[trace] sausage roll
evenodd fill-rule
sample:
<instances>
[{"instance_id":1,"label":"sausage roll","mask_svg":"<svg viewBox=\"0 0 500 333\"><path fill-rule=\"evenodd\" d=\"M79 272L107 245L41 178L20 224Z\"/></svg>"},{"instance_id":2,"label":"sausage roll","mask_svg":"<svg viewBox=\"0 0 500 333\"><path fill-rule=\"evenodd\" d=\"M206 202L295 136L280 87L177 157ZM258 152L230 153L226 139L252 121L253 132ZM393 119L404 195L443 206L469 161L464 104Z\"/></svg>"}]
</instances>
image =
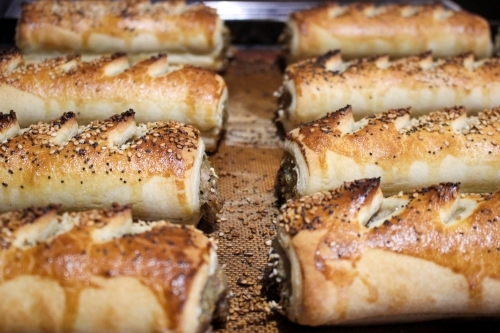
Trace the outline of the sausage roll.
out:
<instances>
[{"instance_id":1,"label":"sausage roll","mask_svg":"<svg viewBox=\"0 0 500 333\"><path fill-rule=\"evenodd\" d=\"M218 264L215 244L194 227L172 225L169 221L132 222L130 206L116 206L106 209L58 214L56 204L42 207L23 209L0 214L0 322L0 332L200 332L210 327L211 318L223 314L226 297L226 280Z\"/></svg>"},{"instance_id":2,"label":"sausage roll","mask_svg":"<svg viewBox=\"0 0 500 333\"><path fill-rule=\"evenodd\" d=\"M136 56L168 53L170 62L177 64L189 64L218 70L223 68L226 62L229 48L229 32L215 10L202 4L187 5L181 0L152 2L148 0L127 0L123 1L103 0L98 1L92 0L40 0L23 4L15 38L16 45L25 53L40 56L69 53L92 54L111 54L117 52L123 52Z\"/></svg>"},{"instance_id":3,"label":"sausage roll","mask_svg":"<svg viewBox=\"0 0 500 333\"><path fill-rule=\"evenodd\" d=\"M463 316L500 316L500 224L500 192L489 194L460 194L458 183L443 183L384 199L380 186L380 179L373 178L354 181L338 188L287 202L282 208L279 216L278 238L280 247L276 280L281 281L282 306L291 320L304 325L363 324L422 320Z\"/></svg>"},{"instance_id":4,"label":"sausage roll","mask_svg":"<svg viewBox=\"0 0 500 333\"><path fill-rule=\"evenodd\" d=\"M477 116L467 117L464 107L458 107L433 112L428 115L410 119L410 109L396 109L365 118L357 122L354 121L352 108L348 106L338 111L331 113L319 120L306 124L287 133L284 145L286 152L282 163L280 180L284 197L289 198L311 194L315 192L339 187L343 182L362 178L381 177L383 191L390 195L418 187L423 187L442 182L461 182L463 190L467 192L489 192L500 188L500 108L485 110Z\"/></svg>"},{"instance_id":5,"label":"sausage roll","mask_svg":"<svg viewBox=\"0 0 500 333\"><path fill-rule=\"evenodd\" d=\"M80 56L71 56L48 59L40 63L24 63L22 55L15 49L0 55L0 112L16 111L21 126L26 126L41 121L47 122L67 111L74 111L81 123L88 123L96 119L106 118L130 108L136 109L138 122L150 122L164 120L173 120L192 125L200 130L209 151L215 150L226 121L227 87L222 77L210 71L188 66L171 66L164 55L151 58L131 66L125 55L119 54L94 60L90 62L82 61Z\"/></svg>"},{"instance_id":6,"label":"sausage roll","mask_svg":"<svg viewBox=\"0 0 500 333\"><path fill-rule=\"evenodd\" d=\"M456 105L464 105L470 111L476 113L485 108L500 106L500 59L492 58L475 61L471 54L433 61L431 53L391 61L385 56L343 62L340 51L335 51L318 58L304 61L288 66L285 72L283 86L278 90L279 101L279 117L287 132L299 125L322 117L327 113L351 104L357 119L390 109L412 106L413 113L417 116L439 109Z\"/></svg>"},{"instance_id":7,"label":"sausage roll","mask_svg":"<svg viewBox=\"0 0 500 333\"><path fill-rule=\"evenodd\" d=\"M20 131L14 112L6 115L0 114L0 136L4 139L0 144L0 212L36 205L47 205L55 202L61 204L64 210L82 210L96 208L114 203L131 204L134 218L147 220L166 219L185 224L196 224L204 213L216 214L222 206L219 196L217 176L205 154L204 145L198 130L190 126L171 121L135 125L134 111L130 110L103 121L95 121L88 125L79 127L74 114L70 112L49 123L38 123Z\"/></svg>"},{"instance_id":8,"label":"sausage roll","mask_svg":"<svg viewBox=\"0 0 500 333\"><path fill-rule=\"evenodd\" d=\"M485 19L462 10L447 9L441 3L416 5L402 4L384 4L376 6L372 3L356 3L344 5L336 3L327 3L315 8L292 13L289 18L281 40L287 60L291 62L319 56L331 50L341 49L346 58L355 58L386 54L392 57L408 56L432 50L437 57L453 56L469 52L480 58L491 56L493 47L489 24Z\"/></svg>"}]
</instances>

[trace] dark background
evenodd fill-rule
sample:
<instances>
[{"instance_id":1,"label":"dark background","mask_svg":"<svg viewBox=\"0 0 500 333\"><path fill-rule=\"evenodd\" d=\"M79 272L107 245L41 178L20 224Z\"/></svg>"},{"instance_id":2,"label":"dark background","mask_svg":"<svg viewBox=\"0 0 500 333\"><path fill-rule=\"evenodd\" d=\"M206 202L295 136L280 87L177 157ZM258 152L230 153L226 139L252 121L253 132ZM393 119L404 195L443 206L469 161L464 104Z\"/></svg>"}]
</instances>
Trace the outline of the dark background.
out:
<instances>
[{"instance_id":1,"label":"dark background","mask_svg":"<svg viewBox=\"0 0 500 333\"><path fill-rule=\"evenodd\" d=\"M279 35L283 28L282 22L262 21L231 21L226 19L226 24L230 27L232 38L232 44L253 45L272 45L276 43ZM19 7L23 0L0 0L0 48L4 48L13 44L13 38L15 31L16 18L19 12ZM484 0L477 0L473 1L467 0L452 0L466 10L477 14L485 18L490 22L492 29L492 36L496 36L500 23L500 0L494 0L490 1ZM310 1L294 1L303 5L311 2L311 6L320 1ZM290 0L273 0L273 2L295 2ZM188 3L201 2L198 0L187 0ZM4 18L6 13L9 18ZM410 4L413 0L407 0ZM257 0L257 2L267 2L261 1ZM359 0L363 2L368 0Z\"/></svg>"},{"instance_id":2,"label":"dark background","mask_svg":"<svg viewBox=\"0 0 500 333\"><path fill-rule=\"evenodd\" d=\"M486 18L491 21L496 21L496 22L500 21L500 1L496 0L492 0L488 1L484 0L469 1L463 0L455 0L455 2L459 4L462 8L475 13Z\"/></svg>"}]
</instances>

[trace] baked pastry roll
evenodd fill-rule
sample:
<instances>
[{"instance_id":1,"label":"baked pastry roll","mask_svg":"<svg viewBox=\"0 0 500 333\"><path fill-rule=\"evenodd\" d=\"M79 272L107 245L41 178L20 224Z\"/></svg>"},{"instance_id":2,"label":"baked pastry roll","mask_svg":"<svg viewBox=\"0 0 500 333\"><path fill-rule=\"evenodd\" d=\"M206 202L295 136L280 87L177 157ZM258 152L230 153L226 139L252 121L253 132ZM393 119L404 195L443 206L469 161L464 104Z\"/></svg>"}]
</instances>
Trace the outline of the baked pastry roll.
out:
<instances>
[{"instance_id":1,"label":"baked pastry roll","mask_svg":"<svg viewBox=\"0 0 500 333\"><path fill-rule=\"evenodd\" d=\"M465 108L459 107L433 112L426 116L410 119L410 109L396 109L365 118L355 123L353 116L353 110L348 106L338 111L331 113L321 119L301 126L286 134L284 145L285 153L280 172L280 180L282 187L282 193L285 198L298 197L338 187L344 182L362 178L381 177L383 191L389 195L419 187L423 187L442 182L461 182L462 189L467 192L490 192L500 188L500 107L483 111L477 116L467 117Z\"/></svg>"},{"instance_id":2,"label":"baked pastry roll","mask_svg":"<svg viewBox=\"0 0 500 333\"><path fill-rule=\"evenodd\" d=\"M24 63L22 57L16 49L0 55L0 96L1 102L0 111L7 112L15 109L21 126L28 126L39 121L47 122L67 111L74 111L81 123L89 123L94 120L106 118L132 107L137 113L137 120L142 123L157 121L172 120L192 125L201 131L208 151L215 150L224 127L227 116L227 87L222 77L210 71L188 66L171 66L164 54L132 65L122 53L100 58L89 62L82 61L80 56L71 56L48 59L40 63Z\"/></svg>"},{"instance_id":3,"label":"baked pastry roll","mask_svg":"<svg viewBox=\"0 0 500 333\"><path fill-rule=\"evenodd\" d=\"M462 105L475 114L485 108L500 106L500 82L497 78L500 74L500 59L492 58L475 61L473 55L470 54L433 61L431 53L391 61L385 56L347 61L343 61L339 51L330 52L319 58L307 60L288 66L285 73L283 84L277 94L279 98L279 118L287 132L301 124L323 117L327 113L341 108L348 104L353 105L354 117L357 119L390 109L412 106L413 114L417 116L455 105Z\"/></svg>"},{"instance_id":4,"label":"baked pastry roll","mask_svg":"<svg viewBox=\"0 0 500 333\"><path fill-rule=\"evenodd\" d=\"M115 206L105 209L66 213L58 215L56 204L37 208L29 208L0 214L0 311L0 332L201 332L208 328L213 316L223 315L227 289L225 277L217 261L216 244L193 227L172 225L169 221L141 222L132 222L130 206Z\"/></svg>"},{"instance_id":5,"label":"baked pastry roll","mask_svg":"<svg viewBox=\"0 0 500 333\"><path fill-rule=\"evenodd\" d=\"M454 56L470 51L477 57L482 58L491 56L493 48L489 23L483 18L463 10L454 10L446 8L441 3L412 5L406 4L378 4L357 2L352 4L326 3L315 8L292 13L289 17L285 30L281 37L285 56L289 62L293 62L319 56L331 50L341 49L344 56L348 59L372 56L379 54L387 54L391 57L400 57L413 55L431 50L436 57Z\"/></svg>"},{"instance_id":6,"label":"baked pastry roll","mask_svg":"<svg viewBox=\"0 0 500 333\"><path fill-rule=\"evenodd\" d=\"M177 64L190 64L216 70L222 69L227 61L229 46L229 32L215 10L202 4L188 5L183 1L161 1L153 3L149 0L128 0L122 1L102 0L98 1L90 0L40 0L23 4L15 38L16 45L25 53L41 57L53 54L76 53L89 55L110 54L117 52L124 52L134 56L149 56L159 53L168 53L170 62Z\"/></svg>"},{"instance_id":7,"label":"baked pastry roll","mask_svg":"<svg viewBox=\"0 0 500 333\"><path fill-rule=\"evenodd\" d=\"M479 316L498 316L500 307L500 269L498 263L500 232L498 221L500 214L500 192L489 194L460 194L458 183L445 183L384 199L380 186L380 180L371 178L344 184L340 188L289 201L284 205L278 218L278 240L281 247L276 278L281 284L282 305L289 319L304 325L363 324L424 320L448 317Z\"/></svg>"},{"instance_id":8,"label":"baked pastry roll","mask_svg":"<svg viewBox=\"0 0 500 333\"><path fill-rule=\"evenodd\" d=\"M176 223L196 224L205 213L215 214L221 207L221 201L219 197L217 176L205 153L203 141L198 130L190 126L175 122L158 122L136 125L134 111L130 110L103 121L95 121L88 125L78 127L74 113L69 112L49 123L39 123L19 131L14 112L7 115L0 114L0 135L4 139L0 144L0 212L36 205L47 205L56 201L66 210L86 210L116 203L131 204L134 218L147 220L168 219Z\"/></svg>"}]
</instances>

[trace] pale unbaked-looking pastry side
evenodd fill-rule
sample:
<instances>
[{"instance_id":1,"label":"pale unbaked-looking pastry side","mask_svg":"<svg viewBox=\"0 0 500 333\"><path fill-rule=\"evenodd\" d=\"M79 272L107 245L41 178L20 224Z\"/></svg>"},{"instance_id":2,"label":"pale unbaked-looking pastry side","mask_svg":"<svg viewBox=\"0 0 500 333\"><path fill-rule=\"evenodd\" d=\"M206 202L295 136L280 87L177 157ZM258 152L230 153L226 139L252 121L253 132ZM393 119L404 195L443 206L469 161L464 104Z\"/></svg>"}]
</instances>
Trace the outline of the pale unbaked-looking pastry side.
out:
<instances>
[{"instance_id":1,"label":"pale unbaked-looking pastry side","mask_svg":"<svg viewBox=\"0 0 500 333\"><path fill-rule=\"evenodd\" d=\"M203 332L209 327L212 318L220 317L224 319L227 300L227 285L225 277L218 263L215 243L192 226L178 226L166 221L132 222L131 207L114 205L110 208L58 214L57 204L23 209L0 214L0 313L0 331L6 332Z\"/></svg>"},{"instance_id":2,"label":"pale unbaked-looking pastry side","mask_svg":"<svg viewBox=\"0 0 500 333\"><path fill-rule=\"evenodd\" d=\"M198 130L191 126L171 121L136 125L134 111L130 110L103 121L94 121L84 126L78 126L74 113L65 113L59 118L48 123L39 123L20 130L14 113L0 115L0 212L36 205L60 204L64 210L82 210L96 208L114 203L131 204L134 218L148 220L166 219L183 224L196 224L205 213L213 215L219 211L222 203L218 190L218 178L205 153L203 141Z\"/></svg>"},{"instance_id":3,"label":"pale unbaked-looking pastry side","mask_svg":"<svg viewBox=\"0 0 500 333\"><path fill-rule=\"evenodd\" d=\"M320 119L303 125L287 133L284 144L285 154L280 171L281 192L284 198L298 197L338 187L345 181L351 181L362 178L381 177L381 186L385 193L389 195L419 187L423 187L442 182L460 182L464 192L490 192L500 189L500 108L484 110L476 116L467 117L465 108L457 107L433 112L425 116L411 118L410 108L390 110L355 122L353 115L356 109L348 106Z\"/></svg>"},{"instance_id":4,"label":"pale unbaked-looking pastry side","mask_svg":"<svg viewBox=\"0 0 500 333\"><path fill-rule=\"evenodd\" d=\"M26 55L35 58L72 53L91 55L124 52L139 58L159 53L168 53L171 64L189 64L217 70L222 69L226 64L229 51L229 32L215 10L202 4L187 5L184 1L160 1L153 3L149 0L104 1L82 0L78 1L64 0L40 0L23 4L15 38L16 44Z\"/></svg>"},{"instance_id":5,"label":"pale unbaked-looking pastry side","mask_svg":"<svg viewBox=\"0 0 500 333\"><path fill-rule=\"evenodd\" d=\"M387 198L383 197L379 179L371 178L347 183L338 188L289 201L281 207L278 219L278 249L271 257L278 260L278 267L273 277L281 283L282 306L290 320L304 325L367 324L425 320L449 317L484 316L498 316L500 307L500 219L500 192L489 194L460 194L458 183L444 183Z\"/></svg>"},{"instance_id":6,"label":"pale unbaked-looking pastry side","mask_svg":"<svg viewBox=\"0 0 500 333\"><path fill-rule=\"evenodd\" d=\"M336 3L327 3L314 8L297 12L291 14L281 38L285 56L289 63L321 55L331 50L341 49L344 56L349 59L385 54L392 58L413 55L431 50L436 57L454 56L471 51L476 57L483 58L491 56L493 47L489 24L485 19L463 10L448 9L439 3L418 5L402 4L388 4L358 3L343 5Z\"/></svg>"},{"instance_id":7,"label":"pale unbaked-looking pastry side","mask_svg":"<svg viewBox=\"0 0 500 333\"><path fill-rule=\"evenodd\" d=\"M80 123L88 123L96 119L104 119L131 108L135 110L138 122L144 123L148 122L172 120L192 125L201 131L208 151L214 151L224 129L227 117L227 87L222 77L208 70L189 66L173 66L166 55L156 56L132 65L124 54L117 54L84 62L80 56L69 56L47 59L38 63L26 63L18 50L10 50L0 55L0 112L16 111L21 126L28 126L39 121L47 122L68 111L74 111Z\"/></svg>"},{"instance_id":8,"label":"pale unbaked-looking pastry side","mask_svg":"<svg viewBox=\"0 0 500 333\"><path fill-rule=\"evenodd\" d=\"M472 54L434 60L431 53L408 57L392 61L386 56L381 56L350 61L343 61L340 51L332 51L318 58L302 61L287 67L282 86L277 93L279 106L278 117L287 132L301 124L318 119L330 112L337 110L348 104L353 105L354 117L357 119L394 108L405 108L411 106L413 114L417 116L455 105L463 105L472 113L476 113L486 108L500 106L500 58L492 58L475 60Z\"/></svg>"}]
</instances>

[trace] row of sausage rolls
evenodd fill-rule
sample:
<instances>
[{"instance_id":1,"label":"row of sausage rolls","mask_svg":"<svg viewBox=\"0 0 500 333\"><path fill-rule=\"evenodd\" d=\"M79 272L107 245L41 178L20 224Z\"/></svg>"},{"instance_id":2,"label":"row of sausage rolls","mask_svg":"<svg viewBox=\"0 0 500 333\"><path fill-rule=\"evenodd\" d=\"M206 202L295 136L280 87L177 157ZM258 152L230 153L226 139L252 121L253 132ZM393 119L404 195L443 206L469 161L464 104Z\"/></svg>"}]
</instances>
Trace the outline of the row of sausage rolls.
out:
<instances>
[{"instance_id":1,"label":"row of sausage rolls","mask_svg":"<svg viewBox=\"0 0 500 333\"><path fill-rule=\"evenodd\" d=\"M352 108L348 106L320 119L303 125L287 133L284 144L285 154L280 170L281 196L289 201L280 209L277 253L272 254L277 266L272 275L280 284L283 310L291 320L306 325L360 324L387 323L473 315L499 315L500 273L498 262L500 231L497 220L500 215L500 191L493 194L459 194L459 186L465 192L495 192L500 188L500 108L487 109L474 116L467 117L465 107L456 107L411 119L411 108L391 110L355 121ZM382 191L392 197L383 199Z\"/></svg>"},{"instance_id":2,"label":"row of sausage rolls","mask_svg":"<svg viewBox=\"0 0 500 333\"><path fill-rule=\"evenodd\" d=\"M485 20L465 12L445 9L440 5L388 5L356 4L344 6L332 3L291 15L284 35L285 53L289 62L296 62L286 68L283 83L277 94L279 106L278 119L287 132L284 144L285 153L279 175L282 199L288 200L280 209L276 248L270 258L275 268L270 275L279 285L282 307L289 320L306 325L361 324L388 323L462 316L498 315L500 288L500 271L497 265L499 231L496 223L500 212L500 194L460 194L459 187L465 192L494 192L500 187L500 109L499 60L491 57L492 47L488 24Z\"/></svg>"},{"instance_id":3,"label":"row of sausage rolls","mask_svg":"<svg viewBox=\"0 0 500 333\"><path fill-rule=\"evenodd\" d=\"M27 128L20 128L14 112L0 115L0 295L0 331L11 332L57 331L100 332L199 332L208 330L213 319L226 319L228 294L226 279L218 264L215 243L193 227L203 215L213 216L220 210L222 202L219 196L217 176L206 155L200 132L191 126L171 121L136 124L133 110L79 127L74 113L69 112L48 123L40 122Z\"/></svg>"},{"instance_id":4,"label":"row of sausage rolls","mask_svg":"<svg viewBox=\"0 0 500 333\"><path fill-rule=\"evenodd\" d=\"M188 64L219 70L225 66L229 50L228 31L215 11L201 4L187 6L184 1L88 1L44 0L23 4L15 39L19 49L0 54L0 170L0 203L0 261L0 331L30 332L37 331L120 332L200 332L208 330L213 318L224 318L227 314L227 282L218 264L215 243L193 227L177 224L196 224L203 215L217 213L221 206L215 170L211 167L204 150L215 151L227 118L227 88L222 78L211 71L178 64ZM132 218L148 220L152 222L132 222Z\"/></svg>"}]
</instances>

